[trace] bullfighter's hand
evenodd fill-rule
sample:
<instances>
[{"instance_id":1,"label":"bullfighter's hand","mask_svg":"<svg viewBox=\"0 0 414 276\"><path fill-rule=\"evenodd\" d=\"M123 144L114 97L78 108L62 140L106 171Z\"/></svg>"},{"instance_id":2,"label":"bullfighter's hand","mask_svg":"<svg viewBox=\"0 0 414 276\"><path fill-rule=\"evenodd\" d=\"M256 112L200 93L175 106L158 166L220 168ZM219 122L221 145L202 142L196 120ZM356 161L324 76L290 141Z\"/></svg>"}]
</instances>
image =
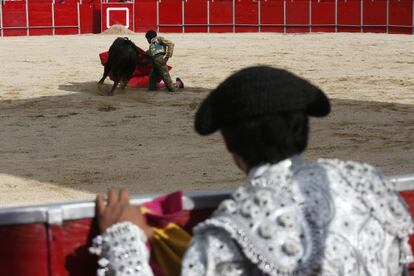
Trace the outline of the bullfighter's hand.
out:
<instances>
[{"instance_id":1,"label":"bullfighter's hand","mask_svg":"<svg viewBox=\"0 0 414 276\"><path fill-rule=\"evenodd\" d=\"M151 238L153 234L152 228L147 224L145 219L143 215L138 207L130 205L129 200L129 193L127 188L124 188L120 190L113 189L109 189L106 203L103 195L97 195L96 200L96 213L100 232L102 233L108 228L112 225L120 222L124 222L128 221L136 225L144 231L148 238Z\"/></svg>"}]
</instances>

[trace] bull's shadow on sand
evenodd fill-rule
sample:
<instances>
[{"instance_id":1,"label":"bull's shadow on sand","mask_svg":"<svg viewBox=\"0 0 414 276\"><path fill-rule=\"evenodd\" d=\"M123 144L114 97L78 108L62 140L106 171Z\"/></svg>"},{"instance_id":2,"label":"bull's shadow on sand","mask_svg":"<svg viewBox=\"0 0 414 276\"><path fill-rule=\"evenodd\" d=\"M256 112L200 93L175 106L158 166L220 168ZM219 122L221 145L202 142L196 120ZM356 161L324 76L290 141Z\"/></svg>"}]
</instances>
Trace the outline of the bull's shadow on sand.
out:
<instances>
[{"instance_id":1,"label":"bull's shadow on sand","mask_svg":"<svg viewBox=\"0 0 414 276\"><path fill-rule=\"evenodd\" d=\"M183 93L190 94L196 93L207 92L211 89L200 87L187 87L184 89L178 89L178 92L172 93L165 89L163 89L156 91L150 91L146 88L130 88L128 87L124 89L120 88L120 84L115 91L114 95L124 95L123 99L128 98L126 99L133 98L137 99L141 98L146 97L146 95L163 94L178 95L182 95ZM59 85L59 90L67 91L72 92L79 92L99 96L108 96L108 93L112 87L112 81L107 81L102 85L98 85L97 82L92 81L90 82L72 82L68 84Z\"/></svg>"},{"instance_id":2,"label":"bull's shadow on sand","mask_svg":"<svg viewBox=\"0 0 414 276\"><path fill-rule=\"evenodd\" d=\"M114 96L100 96L96 82L66 84L58 86L63 95L29 99L7 100L0 101L0 126L2 130L0 138L0 173L42 183L50 183L58 190L62 187L86 191L92 193L104 192L110 186L128 186L133 193L164 193L178 189L191 190L215 190L233 187L241 183L242 175L235 167L226 151L219 135L200 137L193 130L193 119L196 108L210 90L205 88L188 88L173 94L159 91L151 93L145 89L117 89ZM338 99L332 99L333 113L325 119L311 121L311 138L306 157L311 159L321 157L347 159L369 162L383 168L386 174L413 173L414 135L414 106L408 105ZM109 89L113 83L106 82L103 89Z\"/></svg>"}]
</instances>

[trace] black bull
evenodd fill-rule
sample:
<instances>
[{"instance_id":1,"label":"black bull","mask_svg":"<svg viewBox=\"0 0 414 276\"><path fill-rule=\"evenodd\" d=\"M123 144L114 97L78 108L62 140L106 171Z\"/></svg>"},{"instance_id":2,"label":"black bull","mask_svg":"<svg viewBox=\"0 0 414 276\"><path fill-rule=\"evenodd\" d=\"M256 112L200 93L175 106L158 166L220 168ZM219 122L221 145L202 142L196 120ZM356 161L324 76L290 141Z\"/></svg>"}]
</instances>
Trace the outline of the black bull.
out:
<instances>
[{"instance_id":1,"label":"black bull","mask_svg":"<svg viewBox=\"0 0 414 276\"><path fill-rule=\"evenodd\" d=\"M98 84L102 85L104 81L108 76L111 72L114 83L108 95L112 96L119 83L122 82L121 88L125 88L127 84L135 70L138 65L144 65L149 62L148 58L143 50L137 47L132 41L125 37L118 37L112 44L109 49L108 55L109 54L107 63L104 66L104 70L103 77L99 80Z\"/></svg>"}]
</instances>

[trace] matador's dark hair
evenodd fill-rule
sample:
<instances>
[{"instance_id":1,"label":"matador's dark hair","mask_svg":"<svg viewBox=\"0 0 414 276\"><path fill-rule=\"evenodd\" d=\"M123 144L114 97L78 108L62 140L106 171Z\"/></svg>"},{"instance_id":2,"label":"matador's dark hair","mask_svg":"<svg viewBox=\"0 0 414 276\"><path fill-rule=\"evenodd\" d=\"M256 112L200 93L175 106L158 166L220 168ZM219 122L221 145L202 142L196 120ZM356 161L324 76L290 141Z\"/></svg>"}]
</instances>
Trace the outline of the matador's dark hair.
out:
<instances>
[{"instance_id":1,"label":"matador's dark hair","mask_svg":"<svg viewBox=\"0 0 414 276\"><path fill-rule=\"evenodd\" d=\"M146 39L149 41L153 38L157 36L157 32L153 30L148 30L145 35Z\"/></svg>"},{"instance_id":2,"label":"matador's dark hair","mask_svg":"<svg viewBox=\"0 0 414 276\"><path fill-rule=\"evenodd\" d=\"M236 153L251 167L264 163L276 163L297 154L301 154L307 147L309 129L308 122L308 116L304 110L275 113L270 115L260 116L239 121L222 127L221 130L227 147L230 152Z\"/></svg>"}]
</instances>

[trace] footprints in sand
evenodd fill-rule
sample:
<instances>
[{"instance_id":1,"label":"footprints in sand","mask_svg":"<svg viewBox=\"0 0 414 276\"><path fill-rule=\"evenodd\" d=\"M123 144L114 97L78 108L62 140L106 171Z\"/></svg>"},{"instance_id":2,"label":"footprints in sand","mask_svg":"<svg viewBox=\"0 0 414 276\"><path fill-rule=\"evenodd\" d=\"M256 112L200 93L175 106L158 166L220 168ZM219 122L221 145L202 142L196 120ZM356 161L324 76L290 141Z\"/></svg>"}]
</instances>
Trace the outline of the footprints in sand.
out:
<instances>
[{"instance_id":1,"label":"footprints in sand","mask_svg":"<svg viewBox=\"0 0 414 276\"><path fill-rule=\"evenodd\" d=\"M26 117L33 119L46 118L46 117L50 118L53 117L60 118L64 118L77 115L80 113L76 112L68 112L70 113L60 114L53 114L49 115L39 114L27 115Z\"/></svg>"},{"instance_id":2,"label":"footprints in sand","mask_svg":"<svg viewBox=\"0 0 414 276\"><path fill-rule=\"evenodd\" d=\"M100 107L99 106L98 111L103 112L109 112L117 110L117 108L111 105L105 105Z\"/></svg>"},{"instance_id":3,"label":"footprints in sand","mask_svg":"<svg viewBox=\"0 0 414 276\"><path fill-rule=\"evenodd\" d=\"M42 118L46 117L42 114L38 114L34 115L30 115L26 117L33 118Z\"/></svg>"},{"instance_id":4,"label":"footprints in sand","mask_svg":"<svg viewBox=\"0 0 414 276\"><path fill-rule=\"evenodd\" d=\"M66 117L78 115L80 113L74 112L69 112L71 113L64 114L60 114L55 117L59 118L64 118Z\"/></svg>"}]
</instances>

